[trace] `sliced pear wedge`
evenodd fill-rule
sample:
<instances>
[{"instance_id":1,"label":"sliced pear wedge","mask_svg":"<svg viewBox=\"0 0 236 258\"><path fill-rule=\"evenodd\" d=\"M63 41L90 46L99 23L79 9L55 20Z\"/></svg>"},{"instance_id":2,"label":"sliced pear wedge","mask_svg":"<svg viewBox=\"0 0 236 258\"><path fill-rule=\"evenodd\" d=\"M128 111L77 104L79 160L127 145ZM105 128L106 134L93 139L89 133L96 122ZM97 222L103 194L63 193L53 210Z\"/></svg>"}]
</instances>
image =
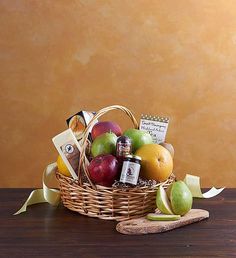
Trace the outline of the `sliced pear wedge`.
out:
<instances>
[{"instance_id":1,"label":"sliced pear wedge","mask_svg":"<svg viewBox=\"0 0 236 258\"><path fill-rule=\"evenodd\" d=\"M171 208L171 205L167 195L164 188L161 186L160 186L157 191L156 202L157 208L164 214L172 215L174 214Z\"/></svg>"},{"instance_id":2,"label":"sliced pear wedge","mask_svg":"<svg viewBox=\"0 0 236 258\"><path fill-rule=\"evenodd\" d=\"M171 199L170 195L171 197L171 189L173 184L172 184L168 186L166 190L166 194L167 194L169 201Z\"/></svg>"},{"instance_id":3,"label":"sliced pear wedge","mask_svg":"<svg viewBox=\"0 0 236 258\"><path fill-rule=\"evenodd\" d=\"M179 215L173 215L161 214L151 213L149 214L145 217L149 220L154 221L173 221L178 220L182 217Z\"/></svg>"}]
</instances>

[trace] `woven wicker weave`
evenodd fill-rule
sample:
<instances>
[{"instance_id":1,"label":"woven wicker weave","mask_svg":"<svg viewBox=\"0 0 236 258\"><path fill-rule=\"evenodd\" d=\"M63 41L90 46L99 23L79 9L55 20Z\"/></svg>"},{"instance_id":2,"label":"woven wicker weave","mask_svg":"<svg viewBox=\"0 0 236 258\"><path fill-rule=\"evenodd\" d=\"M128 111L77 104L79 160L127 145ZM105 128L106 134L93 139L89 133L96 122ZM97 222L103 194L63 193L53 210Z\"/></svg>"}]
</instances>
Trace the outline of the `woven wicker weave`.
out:
<instances>
[{"instance_id":1,"label":"woven wicker weave","mask_svg":"<svg viewBox=\"0 0 236 258\"><path fill-rule=\"evenodd\" d=\"M164 182L151 186L140 186L127 188L111 187L106 187L98 185L94 185L89 178L87 167L88 163L86 157L85 152L88 142L88 136L90 130L98 118L109 111L114 110L122 110L131 120L133 122L134 128L138 128L137 122L130 110L122 106L116 105L114 106L110 106L98 111L85 130L84 135L81 141L82 148L78 173L78 181L58 173L57 172L57 177L60 187L61 196L64 206L71 210L75 211L81 214L102 219L120 221L130 219L128 218L140 217L155 209L156 190L160 184L166 187L172 183L174 179L173 173L170 178ZM83 176L85 176L88 182L84 183Z\"/></svg>"}]
</instances>

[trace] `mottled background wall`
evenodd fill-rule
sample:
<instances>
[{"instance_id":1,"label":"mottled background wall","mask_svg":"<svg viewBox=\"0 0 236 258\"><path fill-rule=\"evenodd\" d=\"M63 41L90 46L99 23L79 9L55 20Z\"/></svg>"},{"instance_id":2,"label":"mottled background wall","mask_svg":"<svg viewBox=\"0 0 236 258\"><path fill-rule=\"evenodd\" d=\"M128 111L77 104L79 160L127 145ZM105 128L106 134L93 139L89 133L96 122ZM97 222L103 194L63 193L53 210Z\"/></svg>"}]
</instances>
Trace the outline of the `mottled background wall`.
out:
<instances>
[{"instance_id":1,"label":"mottled background wall","mask_svg":"<svg viewBox=\"0 0 236 258\"><path fill-rule=\"evenodd\" d=\"M70 1L32 1L0 0L0 48L1 124L0 128L1 142L1 168L0 187L40 187L42 172L46 165L56 159L57 153L51 142L52 137L66 128L65 119L70 115L82 109L93 110L112 104L122 104L130 107L139 119L141 112L169 116L171 120L167 140L173 144L176 150L175 165L176 173L180 179L188 172L201 176L204 186L221 186L236 187L236 107L236 0L171 0L99 1L92 0ZM106 117L118 121L125 128L130 126L129 120L117 111Z\"/></svg>"}]
</instances>

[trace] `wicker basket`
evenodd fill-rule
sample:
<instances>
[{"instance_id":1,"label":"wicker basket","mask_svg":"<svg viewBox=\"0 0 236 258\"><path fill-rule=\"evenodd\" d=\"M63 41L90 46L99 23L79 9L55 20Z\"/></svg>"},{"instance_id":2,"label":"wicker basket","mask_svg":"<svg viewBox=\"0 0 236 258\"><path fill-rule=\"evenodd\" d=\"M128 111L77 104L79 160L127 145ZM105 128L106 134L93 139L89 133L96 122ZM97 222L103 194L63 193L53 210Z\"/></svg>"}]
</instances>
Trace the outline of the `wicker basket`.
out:
<instances>
[{"instance_id":1,"label":"wicker basket","mask_svg":"<svg viewBox=\"0 0 236 258\"><path fill-rule=\"evenodd\" d=\"M58 173L56 174L59 184L62 199L64 206L71 210L75 211L81 214L102 219L121 221L136 217L140 217L155 209L156 190L160 184L166 187L172 183L174 179L174 175L172 174L169 179L164 182L151 186L143 186L126 188L110 187L106 187L98 185L94 185L90 180L87 168L86 148L88 143L88 136L90 130L98 118L109 111L114 110L122 110L131 120L133 122L134 128L138 128L137 122L130 110L122 106L116 105L107 107L98 111L87 127L81 140L82 148L78 172L78 181ZM87 178L86 182L82 179L84 175Z\"/></svg>"}]
</instances>

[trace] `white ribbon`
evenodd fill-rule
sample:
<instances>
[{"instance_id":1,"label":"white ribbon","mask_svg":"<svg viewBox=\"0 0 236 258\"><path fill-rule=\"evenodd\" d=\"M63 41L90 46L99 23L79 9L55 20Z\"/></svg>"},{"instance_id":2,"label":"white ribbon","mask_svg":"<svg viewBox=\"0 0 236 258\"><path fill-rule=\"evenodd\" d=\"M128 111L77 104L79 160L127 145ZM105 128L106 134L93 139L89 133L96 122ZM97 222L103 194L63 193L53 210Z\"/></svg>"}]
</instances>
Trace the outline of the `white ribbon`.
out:
<instances>
[{"instance_id":1,"label":"white ribbon","mask_svg":"<svg viewBox=\"0 0 236 258\"><path fill-rule=\"evenodd\" d=\"M204 193L202 193L200 185L200 177L188 174L186 174L184 181L190 190L192 194L193 197L202 198L211 198L217 195L222 192L225 188L225 187L217 189L214 187L213 187L208 191Z\"/></svg>"}]
</instances>

